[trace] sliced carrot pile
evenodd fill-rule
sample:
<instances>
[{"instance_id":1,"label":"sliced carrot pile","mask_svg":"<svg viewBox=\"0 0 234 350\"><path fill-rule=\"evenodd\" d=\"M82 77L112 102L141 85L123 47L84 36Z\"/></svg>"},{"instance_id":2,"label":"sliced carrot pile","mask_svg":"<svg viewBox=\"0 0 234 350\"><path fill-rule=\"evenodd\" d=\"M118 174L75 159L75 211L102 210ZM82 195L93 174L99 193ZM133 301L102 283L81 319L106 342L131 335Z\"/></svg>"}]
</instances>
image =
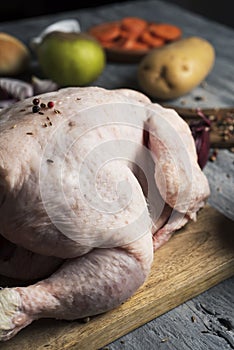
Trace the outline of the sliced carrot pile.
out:
<instances>
[{"instance_id":1,"label":"sliced carrot pile","mask_svg":"<svg viewBox=\"0 0 234 350\"><path fill-rule=\"evenodd\" d=\"M145 51L156 47L160 47L171 41L178 40L182 35L182 30L177 26L166 23L150 23L143 19L136 17L125 17L119 21L103 23L90 28L89 33L95 37L100 42L104 48L115 48L127 50Z\"/></svg>"},{"instance_id":2,"label":"sliced carrot pile","mask_svg":"<svg viewBox=\"0 0 234 350\"><path fill-rule=\"evenodd\" d=\"M101 41L111 41L116 39L120 34L120 27L118 22L112 22L108 23L103 23L94 27L90 29L90 34L91 34Z\"/></svg>"},{"instance_id":3,"label":"sliced carrot pile","mask_svg":"<svg viewBox=\"0 0 234 350\"><path fill-rule=\"evenodd\" d=\"M149 25L149 30L152 34L161 38L168 41L175 40L176 40L181 37L182 33L181 29L178 27L174 25L164 23L160 23L156 24L153 23Z\"/></svg>"},{"instance_id":4,"label":"sliced carrot pile","mask_svg":"<svg viewBox=\"0 0 234 350\"><path fill-rule=\"evenodd\" d=\"M123 18L120 24L121 29L127 33L128 33L131 38L135 37L134 38L136 39L147 26L147 21L144 20L136 17L127 17Z\"/></svg>"},{"instance_id":5,"label":"sliced carrot pile","mask_svg":"<svg viewBox=\"0 0 234 350\"><path fill-rule=\"evenodd\" d=\"M143 40L141 41L147 44L149 48L152 47L159 47L164 45L165 44L165 40L162 38L156 36L149 31L148 28L140 35L140 39Z\"/></svg>"}]
</instances>

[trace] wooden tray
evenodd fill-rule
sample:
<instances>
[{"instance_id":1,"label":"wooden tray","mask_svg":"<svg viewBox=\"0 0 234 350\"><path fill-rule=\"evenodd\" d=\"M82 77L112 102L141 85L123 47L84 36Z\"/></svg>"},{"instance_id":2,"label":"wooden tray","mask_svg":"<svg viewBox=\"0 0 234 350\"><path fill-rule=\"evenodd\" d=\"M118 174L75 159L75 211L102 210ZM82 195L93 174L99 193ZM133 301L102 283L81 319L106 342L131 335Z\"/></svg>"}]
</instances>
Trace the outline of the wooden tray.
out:
<instances>
[{"instance_id":1,"label":"wooden tray","mask_svg":"<svg viewBox=\"0 0 234 350\"><path fill-rule=\"evenodd\" d=\"M0 350L43 350L47 349L52 350L76 349L83 350L96 350L151 320L199 294L234 274L234 222L228 219L211 207L207 206L199 212L197 222L191 222L175 234L168 243L155 252L155 258L151 273L147 281L132 298L115 310L91 319L88 323L61 321L47 319L36 321L22 331L10 341L0 344Z\"/></svg>"}]
</instances>

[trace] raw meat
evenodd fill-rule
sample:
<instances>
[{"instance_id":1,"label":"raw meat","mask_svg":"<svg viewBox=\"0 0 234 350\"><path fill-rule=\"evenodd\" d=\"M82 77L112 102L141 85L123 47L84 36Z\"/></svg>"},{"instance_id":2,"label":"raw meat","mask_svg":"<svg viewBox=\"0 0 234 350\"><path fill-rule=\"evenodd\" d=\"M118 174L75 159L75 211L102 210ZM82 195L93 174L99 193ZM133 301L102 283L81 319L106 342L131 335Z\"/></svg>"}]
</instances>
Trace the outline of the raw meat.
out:
<instances>
[{"instance_id":1,"label":"raw meat","mask_svg":"<svg viewBox=\"0 0 234 350\"><path fill-rule=\"evenodd\" d=\"M71 320L99 314L114 308L131 297L146 280L150 270L155 250L168 240L171 234L191 220L196 220L196 214L203 206L209 194L208 181L198 165L195 144L188 125L172 110L153 103L143 94L129 89L108 90L98 87L66 88L36 97L45 105L33 114L33 98L29 98L3 110L0 115L0 273L13 277L34 281L25 287L3 288L0 292L0 340L6 341L34 320L46 317ZM46 107L49 101L53 101L54 107Z\"/></svg>"}]
</instances>

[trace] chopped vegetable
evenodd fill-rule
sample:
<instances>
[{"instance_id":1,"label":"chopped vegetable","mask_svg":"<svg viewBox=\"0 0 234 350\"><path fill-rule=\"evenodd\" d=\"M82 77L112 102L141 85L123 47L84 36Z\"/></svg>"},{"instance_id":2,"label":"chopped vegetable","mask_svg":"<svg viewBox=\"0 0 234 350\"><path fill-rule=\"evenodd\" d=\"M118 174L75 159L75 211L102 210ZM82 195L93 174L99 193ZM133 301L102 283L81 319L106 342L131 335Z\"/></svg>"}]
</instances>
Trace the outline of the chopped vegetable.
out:
<instances>
[{"instance_id":1,"label":"chopped vegetable","mask_svg":"<svg viewBox=\"0 0 234 350\"><path fill-rule=\"evenodd\" d=\"M120 27L118 23L119 22L111 22L109 23L104 23L92 28L90 31L90 34L94 35L98 40L103 41L110 41L114 40L119 36L120 32Z\"/></svg>"},{"instance_id":2,"label":"chopped vegetable","mask_svg":"<svg viewBox=\"0 0 234 350\"><path fill-rule=\"evenodd\" d=\"M141 34L140 39L149 46L152 47L160 47L164 45L165 44L165 40L162 38L152 35L150 31L147 29Z\"/></svg>"},{"instance_id":3,"label":"chopped vegetable","mask_svg":"<svg viewBox=\"0 0 234 350\"><path fill-rule=\"evenodd\" d=\"M120 24L121 29L127 31L125 32L130 33L130 36L135 36L135 38L139 36L142 32L142 31L146 29L147 25L147 21L144 20L140 18L134 17L126 17L124 18L123 18Z\"/></svg>"},{"instance_id":4,"label":"chopped vegetable","mask_svg":"<svg viewBox=\"0 0 234 350\"><path fill-rule=\"evenodd\" d=\"M130 50L137 50L146 51L150 49L162 46L169 42L179 39L182 35L182 30L175 25L164 23L150 23L141 18L135 17L124 17L119 21L102 23L90 28L89 33L97 39L101 43L104 48L108 48Z\"/></svg>"},{"instance_id":5,"label":"chopped vegetable","mask_svg":"<svg viewBox=\"0 0 234 350\"><path fill-rule=\"evenodd\" d=\"M168 41L176 40L180 38L182 34L181 29L178 27L174 25L164 23L160 23L156 24L153 23L149 25L149 32L155 35L156 36Z\"/></svg>"}]
</instances>

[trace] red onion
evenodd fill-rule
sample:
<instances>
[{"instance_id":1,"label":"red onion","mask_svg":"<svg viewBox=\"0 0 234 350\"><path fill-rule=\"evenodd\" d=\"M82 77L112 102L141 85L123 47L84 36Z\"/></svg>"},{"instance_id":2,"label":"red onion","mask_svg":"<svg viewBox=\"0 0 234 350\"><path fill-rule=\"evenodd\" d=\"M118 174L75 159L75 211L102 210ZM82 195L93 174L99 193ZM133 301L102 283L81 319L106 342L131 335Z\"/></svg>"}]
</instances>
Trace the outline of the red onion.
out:
<instances>
[{"instance_id":1,"label":"red onion","mask_svg":"<svg viewBox=\"0 0 234 350\"><path fill-rule=\"evenodd\" d=\"M202 170L203 169L207 162L209 157L210 143L210 129L211 123L209 119L203 114L201 110L198 110L197 114L202 118L199 120L193 121L189 124L192 134L194 138L198 157L198 163Z\"/></svg>"}]
</instances>

